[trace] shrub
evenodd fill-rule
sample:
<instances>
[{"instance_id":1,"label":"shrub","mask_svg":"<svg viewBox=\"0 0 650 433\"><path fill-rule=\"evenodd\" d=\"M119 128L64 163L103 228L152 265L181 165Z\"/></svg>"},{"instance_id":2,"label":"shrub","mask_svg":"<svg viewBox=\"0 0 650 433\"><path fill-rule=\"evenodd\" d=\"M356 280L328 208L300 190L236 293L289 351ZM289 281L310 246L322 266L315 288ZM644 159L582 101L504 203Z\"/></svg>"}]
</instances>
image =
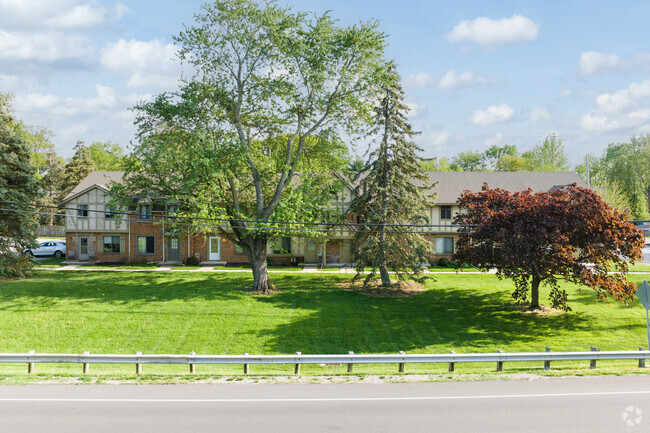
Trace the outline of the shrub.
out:
<instances>
[{"instance_id":1,"label":"shrub","mask_svg":"<svg viewBox=\"0 0 650 433\"><path fill-rule=\"evenodd\" d=\"M185 261L185 265L190 266L197 266L199 263L199 259L195 256L189 256Z\"/></svg>"},{"instance_id":2,"label":"shrub","mask_svg":"<svg viewBox=\"0 0 650 433\"><path fill-rule=\"evenodd\" d=\"M438 258L437 265L441 267L445 267L449 266L449 260L446 258L444 257Z\"/></svg>"}]
</instances>

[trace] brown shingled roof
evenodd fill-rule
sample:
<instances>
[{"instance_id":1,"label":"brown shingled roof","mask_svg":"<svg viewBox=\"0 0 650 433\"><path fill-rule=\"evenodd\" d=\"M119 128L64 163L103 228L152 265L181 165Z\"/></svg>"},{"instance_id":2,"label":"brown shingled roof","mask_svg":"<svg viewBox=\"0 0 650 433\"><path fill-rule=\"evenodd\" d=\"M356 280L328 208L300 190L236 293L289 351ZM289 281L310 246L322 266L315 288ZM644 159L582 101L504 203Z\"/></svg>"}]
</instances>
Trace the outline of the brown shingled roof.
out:
<instances>
[{"instance_id":1,"label":"brown shingled roof","mask_svg":"<svg viewBox=\"0 0 650 433\"><path fill-rule=\"evenodd\" d=\"M536 192L547 192L558 187L575 183L581 187L588 187L576 172L429 172L431 181L440 181L433 191L438 193L436 204L454 204L465 189L475 192L479 191L486 182L490 188L499 188L513 192L520 191L530 188Z\"/></svg>"},{"instance_id":2,"label":"brown shingled roof","mask_svg":"<svg viewBox=\"0 0 650 433\"><path fill-rule=\"evenodd\" d=\"M121 182L124 175L124 171L93 171L86 176L63 200L61 203L64 203L80 193L94 186L97 186L105 190L109 190L109 183L112 181L117 182Z\"/></svg>"}]
</instances>

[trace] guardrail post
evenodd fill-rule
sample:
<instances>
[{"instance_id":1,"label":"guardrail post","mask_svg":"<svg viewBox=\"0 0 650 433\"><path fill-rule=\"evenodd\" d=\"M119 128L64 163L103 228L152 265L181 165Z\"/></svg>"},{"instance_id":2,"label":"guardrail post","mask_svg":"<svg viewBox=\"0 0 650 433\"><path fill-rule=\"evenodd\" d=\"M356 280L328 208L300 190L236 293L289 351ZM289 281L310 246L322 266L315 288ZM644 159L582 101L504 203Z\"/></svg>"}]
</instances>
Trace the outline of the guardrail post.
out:
<instances>
[{"instance_id":1,"label":"guardrail post","mask_svg":"<svg viewBox=\"0 0 650 433\"><path fill-rule=\"evenodd\" d=\"M547 361L549 360L545 361L544 362L544 370L550 370L551 365L551 361ZM547 352L551 352L553 351L549 348L551 347L546 347L545 350Z\"/></svg>"},{"instance_id":2,"label":"guardrail post","mask_svg":"<svg viewBox=\"0 0 650 433\"><path fill-rule=\"evenodd\" d=\"M249 364L245 363L244 364L244 374L249 374ZM245 352L244 355L247 356L250 354L247 352Z\"/></svg>"},{"instance_id":3,"label":"guardrail post","mask_svg":"<svg viewBox=\"0 0 650 433\"><path fill-rule=\"evenodd\" d=\"M142 373L142 364L140 363L136 363L136 374L138 375ZM142 352L138 351L137 353L136 351L136 356L138 356L142 355Z\"/></svg>"},{"instance_id":4,"label":"guardrail post","mask_svg":"<svg viewBox=\"0 0 650 433\"><path fill-rule=\"evenodd\" d=\"M295 375L299 375L300 373L300 363L296 363L295 366L294 373ZM296 354L297 356L301 356L301 352L296 352Z\"/></svg>"},{"instance_id":5,"label":"guardrail post","mask_svg":"<svg viewBox=\"0 0 650 433\"><path fill-rule=\"evenodd\" d=\"M497 372L499 372L503 371L503 366L504 362L502 361L497 361ZM497 353L504 353L504 351L498 348Z\"/></svg>"},{"instance_id":6,"label":"guardrail post","mask_svg":"<svg viewBox=\"0 0 650 433\"><path fill-rule=\"evenodd\" d=\"M404 363L402 362L403 363L399 363L398 369L399 373L404 373ZM399 351L400 356L401 355L405 355L405 352L403 351Z\"/></svg>"},{"instance_id":7,"label":"guardrail post","mask_svg":"<svg viewBox=\"0 0 650 433\"><path fill-rule=\"evenodd\" d=\"M83 373L85 374L89 374L89 363L85 362L83 364ZM84 350L83 355L89 355L90 353L89 351L85 351Z\"/></svg>"},{"instance_id":8,"label":"guardrail post","mask_svg":"<svg viewBox=\"0 0 650 433\"><path fill-rule=\"evenodd\" d=\"M33 362L29 362L28 365L28 374L31 374L35 372L34 364ZM36 352L34 350L30 350L28 353L28 355L32 355Z\"/></svg>"},{"instance_id":9,"label":"guardrail post","mask_svg":"<svg viewBox=\"0 0 650 433\"><path fill-rule=\"evenodd\" d=\"M641 368L645 368L646 361L645 358L639 358L638 363L638 367ZM644 351L647 349L644 347L639 347L639 351Z\"/></svg>"},{"instance_id":10,"label":"guardrail post","mask_svg":"<svg viewBox=\"0 0 650 433\"><path fill-rule=\"evenodd\" d=\"M592 359L591 361L590 359L590 369L595 369L597 365L597 361L596 359ZM593 352L601 351L600 350L600 349L596 347L593 346L589 349Z\"/></svg>"},{"instance_id":11,"label":"guardrail post","mask_svg":"<svg viewBox=\"0 0 650 433\"><path fill-rule=\"evenodd\" d=\"M449 372L454 372L455 370L455 362L450 362L449 365ZM452 350L450 350L450 354L456 354L456 352Z\"/></svg>"},{"instance_id":12,"label":"guardrail post","mask_svg":"<svg viewBox=\"0 0 650 433\"><path fill-rule=\"evenodd\" d=\"M190 374L195 374L195 364L190 362L189 367ZM190 357L194 357L196 355L194 351L192 351L189 355Z\"/></svg>"},{"instance_id":13,"label":"guardrail post","mask_svg":"<svg viewBox=\"0 0 650 433\"><path fill-rule=\"evenodd\" d=\"M347 371L348 373L352 373L353 372L353 368L354 364L352 363L348 363L347 366ZM354 355L354 352L349 350L348 355Z\"/></svg>"}]
</instances>

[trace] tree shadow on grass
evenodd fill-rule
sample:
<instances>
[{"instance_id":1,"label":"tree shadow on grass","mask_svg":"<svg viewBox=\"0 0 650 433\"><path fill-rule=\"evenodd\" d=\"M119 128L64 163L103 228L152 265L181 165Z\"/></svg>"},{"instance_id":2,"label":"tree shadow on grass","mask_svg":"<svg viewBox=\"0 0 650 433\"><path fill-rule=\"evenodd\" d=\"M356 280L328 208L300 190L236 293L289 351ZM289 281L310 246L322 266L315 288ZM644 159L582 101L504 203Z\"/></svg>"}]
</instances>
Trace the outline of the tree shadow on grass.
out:
<instances>
[{"instance_id":1,"label":"tree shadow on grass","mask_svg":"<svg viewBox=\"0 0 650 433\"><path fill-rule=\"evenodd\" d=\"M540 316L525 314L513 306L508 291L495 291L487 293L476 290L460 288L456 285L441 286L436 283L432 289L410 298L376 298L335 288L323 289L317 291L297 288L268 297L259 298L259 302L266 302L285 307L311 309L312 313L308 317L270 329L261 330L257 332L268 339L268 351L288 354L297 351L304 353L391 353L401 350L408 351L435 350L442 351L457 348L471 348L484 351L524 344L531 344L558 333L567 333L589 329L588 315L584 313L574 313ZM543 345L537 350L544 351Z\"/></svg>"}]
</instances>

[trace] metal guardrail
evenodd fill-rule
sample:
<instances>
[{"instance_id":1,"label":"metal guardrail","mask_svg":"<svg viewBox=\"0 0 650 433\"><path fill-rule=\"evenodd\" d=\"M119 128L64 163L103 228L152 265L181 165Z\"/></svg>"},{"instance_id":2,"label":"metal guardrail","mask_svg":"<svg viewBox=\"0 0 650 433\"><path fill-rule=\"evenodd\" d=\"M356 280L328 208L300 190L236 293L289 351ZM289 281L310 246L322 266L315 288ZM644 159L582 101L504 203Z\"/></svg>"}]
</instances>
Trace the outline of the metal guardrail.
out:
<instances>
[{"instance_id":1,"label":"metal guardrail","mask_svg":"<svg viewBox=\"0 0 650 433\"><path fill-rule=\"evenodd\" d=\"M304 355L298 352L294 355L250 355L246 353L242 355L199 355L192 353L187 355L165 354L143 354L139 352L134 355L124 354L93 354L86 352L79 354L5 353L0 353L0 363L28 363L28 373L34 372L34 363L82 363L85 374L89 372L89 364L136 364L136 374L141 373L141 364L185 364L190 366L190 372L194 373L196 364L239 364L244 366L244 373L249 374L249 364L294 364L296 374L300 373L300 364L347 364L349 372L353 372L353 364L399 364L399 372L404 372L404 365L410 363L449 363L449 371L454 371L455 363L482 363L497 362L497 371L502 371L504 362L544 362L544 368L548 370L552 361L590 361L590 368L596 368L596 362L600 360L638 360L639 367L645 367L645 361L650 358L650 351L640 347L638 351L601 351L593 346L589 352L553 352L548 348L543 352L507 353L500 351L496 353L448 354L408 354L401 352L397 354L355 354L351 352L346 355Z\"/></svg>"}]
</instances>

